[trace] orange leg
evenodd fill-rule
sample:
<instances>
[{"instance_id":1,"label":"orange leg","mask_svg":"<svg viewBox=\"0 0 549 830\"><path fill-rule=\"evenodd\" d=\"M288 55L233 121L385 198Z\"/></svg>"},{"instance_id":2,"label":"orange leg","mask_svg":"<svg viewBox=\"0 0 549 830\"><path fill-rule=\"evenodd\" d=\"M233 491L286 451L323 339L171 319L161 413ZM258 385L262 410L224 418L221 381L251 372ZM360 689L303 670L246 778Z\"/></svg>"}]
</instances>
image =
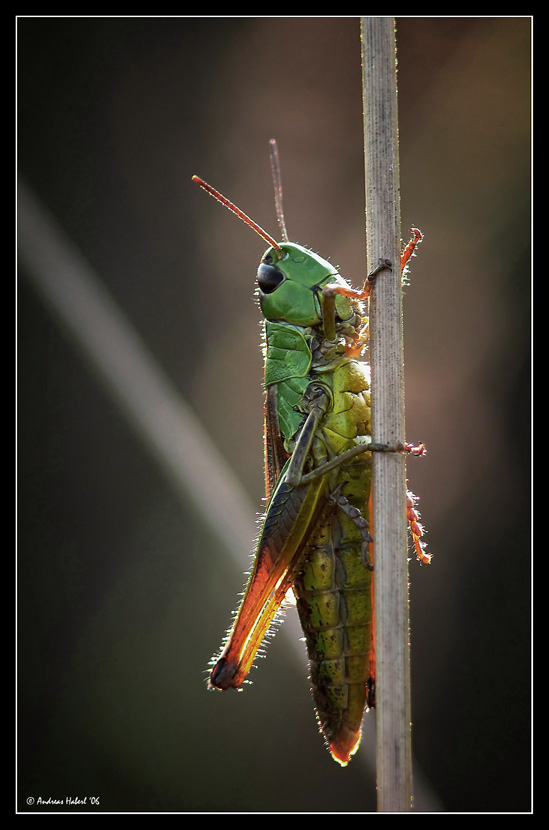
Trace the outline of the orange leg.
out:
<instances>
[{"instance_id":1,"label":"orange leg","mask_svg":"<svg viewBox=\"0 0 549 830\"><path fill-rule=\"evenodd\" d=\"M378 273L386 268L392 269L392 262L387 259L381 259L377 267L368 274L363 289L359 290L336 283L330 283L323 287L323 294L325 301L330 302L331 308L335 309L334 295L338 294L359 301L364 301L369 298ZM416 228L409 229L413 235L401 255L401 271L403 271L416 248L423 238L421 231ZM359 357L368 340L368 329L366 324L353 345L347 347L347 353L352 358ZM335 330L328 332L325 319L325 327L328 339L332 339L335 334Z\"/></svg>"},{"instance_id":2,"label":"orange leg","mask_svg":"<svg viewBox=\"0 0 549 830\"><path fill-rule=\"evenodd\" d=\"M344 286L337 283L330 283L325 286L323 290L326 294L332 292L359 301L363 301L369 298L377 274L386 268L391 269L392 265L390 260L385 259L380 261L379 265L371 271L367 278L363 290L354 289L348 286ZM416 228L411 228L412 238L408 243L401 255L401 270L405 267L411 257L417 246L422 241L423 236L420 230Z\"/></svg>"},{"instance_id":3,"label":"orange leg","mask_svg":"<svg viewBox=\"0 0 549 830\"><path fill-rule=\"evenodd\" d=\"M415 505L418 499L411 491L407 490L406 498L407 512L407 516L410 529L413 539L415 549L418 560L425 564L429 564L431 560L432 556L425 551L426 545L421 539L424 533L424 528L419 522L420 516L419 512L415 510Z\"/></svg>"},{"instance_id":4,"label":"orange leg","mask_svg":"<svg viewBox=\"0 0 549 830\"><path fill-rule=\"evenodd\" d=\"M420 230L416 228L411 228L410 232L414 234L411 240L409 241L401 255L401 269L403 270L418 244L423 240L423 236Z\"/></svg>"}]
</instances>

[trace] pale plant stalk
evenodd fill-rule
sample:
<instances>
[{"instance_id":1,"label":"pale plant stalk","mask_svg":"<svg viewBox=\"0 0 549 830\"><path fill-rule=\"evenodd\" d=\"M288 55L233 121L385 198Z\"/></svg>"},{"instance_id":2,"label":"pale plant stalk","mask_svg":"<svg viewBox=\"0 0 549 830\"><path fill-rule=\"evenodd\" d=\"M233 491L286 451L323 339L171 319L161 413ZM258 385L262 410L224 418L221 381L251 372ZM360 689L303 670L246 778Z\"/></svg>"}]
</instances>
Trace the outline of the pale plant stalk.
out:
<instances>
[{"instance_id":1,"label":"pale plant stalk","mask_svg":"<svg viewBox=\"0 0 549 830\"><path fill-rule=\"evenodd\" d=\"M390 259L393 268L379 271L371 300L370 319L370 357L372 376L372 441L391 444L404 441L404 377L400 251L398 124L394 19L389 17L363 17L361 22L366 188L366 225L368 268L373 270L382 259ZM410 682L405 460L402 454L373 452L373 535L375 542L376 710L378 810L385 812L404 812L412 809L412 786L410 716Z\"/></svg>"}]
</instances>

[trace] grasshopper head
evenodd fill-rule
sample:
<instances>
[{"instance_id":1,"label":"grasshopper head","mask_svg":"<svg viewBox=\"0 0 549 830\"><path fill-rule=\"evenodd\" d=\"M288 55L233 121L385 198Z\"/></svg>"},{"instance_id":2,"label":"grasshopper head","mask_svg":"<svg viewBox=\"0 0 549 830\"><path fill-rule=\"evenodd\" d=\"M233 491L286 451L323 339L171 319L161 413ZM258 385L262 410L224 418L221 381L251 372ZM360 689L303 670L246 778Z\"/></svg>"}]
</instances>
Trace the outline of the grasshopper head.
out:
<instances>
[{"instance_id":1,"label":"grasshopper head","mask_svg":"<svg viewBox=\"0 0 549 830\"><path fill-rule=\"evenodd\" d=\"M341 280L336 268L317 254L295 243L281 242L278 248L271 247L267 249L260 262L257 274L258 294L262 312L266 319L305 327L318 325L321 320L320 291L326 284Z\"/></svg>"}]
</instances>

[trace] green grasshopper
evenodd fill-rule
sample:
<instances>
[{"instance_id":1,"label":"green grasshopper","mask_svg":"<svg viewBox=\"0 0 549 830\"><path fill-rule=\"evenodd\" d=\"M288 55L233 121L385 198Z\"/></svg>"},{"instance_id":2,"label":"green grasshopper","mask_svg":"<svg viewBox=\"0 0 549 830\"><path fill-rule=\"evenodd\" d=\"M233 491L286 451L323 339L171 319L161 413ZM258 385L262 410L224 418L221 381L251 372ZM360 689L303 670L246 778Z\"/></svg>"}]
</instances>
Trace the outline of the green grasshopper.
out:
<instances>
[{"instance_id":1,"label":"green grasshopper","mask_svg":"<svg viewBox=\"0 0 549 830\"><path fill-rule=\"evenodd\" d=\"M240 688L246 679L256 655L289 590L293 589L307 646L317 719L334 759L344 767L359 746L364 710L375 706L375 638L373 588L373 546L365 514L369 509L372 451L405 451L422 454L425 447L374 445L371 440L369 366L359 358L367 343L366 305L378 272L391 265L385 261L368 276L361 290L352 289L329 262L304 247L288 241L282 207L282 193L276 142L270 142L277 217L283 239L279 242L211 186L195 175L192 179L245 222L269 244L259 264L257 279L259 302L265 321L265 482L268 503L249 580L224 647L210 674L210 686L217 689ZM414 496L408 494L408 519L418 559L426 563L431 560L425 549ZM415 229L401 257L402 269L423 236Z\"/></svg>"}]
</instances>

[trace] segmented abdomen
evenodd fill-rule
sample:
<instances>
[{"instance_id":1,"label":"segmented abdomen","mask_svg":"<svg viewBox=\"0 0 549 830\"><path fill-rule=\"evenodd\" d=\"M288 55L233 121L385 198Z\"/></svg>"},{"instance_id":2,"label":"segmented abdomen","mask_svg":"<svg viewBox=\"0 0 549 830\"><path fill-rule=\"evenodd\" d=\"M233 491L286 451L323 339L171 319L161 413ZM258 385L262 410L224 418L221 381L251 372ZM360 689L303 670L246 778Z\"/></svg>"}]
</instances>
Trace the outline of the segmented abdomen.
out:
<instances>
[{"instance_id":1,"label":"segmented abdomen","mask_svg":"<svg viewBox=\"0 0 549 830\"><path fill-rule=\"evenodd\" d=\"M372 573L365 565L362 554L362 538L358 529L346 515L333 508L322 517L308 547L306 564L294 584L299 615L307 643L313 692L319 722L334 757L345 766L360 740L361 725L365 708L373 704L374 653L373 648L373 596ZM362 477L367 492L369 488L369 474ZM353 503L358 502L346 492L347 497Z\"/></svg>"},{"instance_id":2,"label":"segmented abdomen","mask_svg":"<svg viewBox=\"0 0 549 830\"><path fill-rule=\"evenodd\" d=\"M362 531L347 514L330 501L310 538L302 571L293 584L301 623L306 638L314 697L319 722L335 759L344 766L359 744L364 709L374 704L373 575L364 562ZM330 379L334 404L322 423L321 439L332 455L339 455L370 433L370 414L368 380L361 365L351 361L335 371ZM341 484L344 497L367 519L371 480L370 454L366 452L336 469L330 477L331 493Z\"/></svg>"}]
</instances>

